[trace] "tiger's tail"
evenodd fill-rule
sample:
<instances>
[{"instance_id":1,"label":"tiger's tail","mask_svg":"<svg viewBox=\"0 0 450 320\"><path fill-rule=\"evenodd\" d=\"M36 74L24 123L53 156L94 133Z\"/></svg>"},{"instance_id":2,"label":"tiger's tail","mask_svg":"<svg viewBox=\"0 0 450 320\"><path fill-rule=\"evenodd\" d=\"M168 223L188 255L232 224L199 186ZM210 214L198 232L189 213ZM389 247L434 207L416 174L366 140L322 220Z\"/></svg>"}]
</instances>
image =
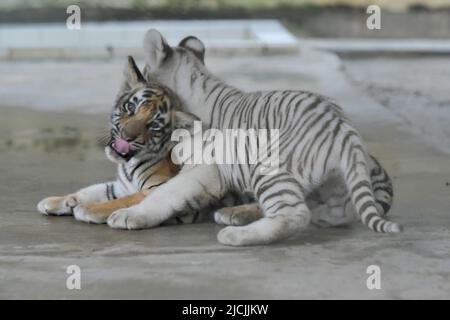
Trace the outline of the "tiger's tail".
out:
<instances>
[{"instance_id":1,"label":"tiger's tail","mask_svg":"<svg viewBox=\"0 0 450 320\"><path fill-rule=\"evenodd\" d=\"M353 141L344 146L347 150L342 154L346 154L341 159L342 170L352 203L361 219L362 223L375 232L386 233L398 233L402 231L402 226L397 223L386 220L384 217L391 206L392 200L392 182L376 160L372 157L368 160L365 159L367 154L359 140ZM373 161L375 165L372 170L379 170L378 174L368 172L368 161ZM384 177L378 182L377 176Z\"/></svg>"},{"instance_id":2,"label":"tiger's tail","mask_svg":"<svg viewBox=\"0 0 450 320\"><path fill-rule=\"evenodd\" d=\"M376 203L380 212L382 216L386 216L391 208L393 201L393 184L391 179L386 171L375 157L369 155L368 161L370 172L371 183Z\"/></svg>"}]
</instances>

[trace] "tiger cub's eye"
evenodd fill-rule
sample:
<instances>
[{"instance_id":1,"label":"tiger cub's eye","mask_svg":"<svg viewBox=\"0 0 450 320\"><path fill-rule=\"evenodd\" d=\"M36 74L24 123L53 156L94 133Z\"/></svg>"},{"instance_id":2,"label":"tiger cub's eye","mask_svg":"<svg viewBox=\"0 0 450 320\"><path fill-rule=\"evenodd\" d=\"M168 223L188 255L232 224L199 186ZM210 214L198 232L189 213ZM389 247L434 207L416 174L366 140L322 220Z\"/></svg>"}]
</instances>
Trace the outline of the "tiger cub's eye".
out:
<instances>
[{"instance_id":1,"label":"tiger cub's eye","mask_svg":"<svg viewBox=\"0 0 450 320\"><path fill-rule=\"evenodd\" d=\"M134 103L126 102L123 106L123 108L126 113L130 115L134 114L134 113L136 109L136 105Z\"/></svg>"},{"instance_id":2,"label":"tiger cub's eye","mask_svg":"<svg viewBox=\"0 0 450 320\"><path fill-rule=\"evenodd\" d=\"M151 121L151 122L147 124L147 128L151 130L158 130L160 129L159 124L155 121Z\"/></svg>"}]
</instances>

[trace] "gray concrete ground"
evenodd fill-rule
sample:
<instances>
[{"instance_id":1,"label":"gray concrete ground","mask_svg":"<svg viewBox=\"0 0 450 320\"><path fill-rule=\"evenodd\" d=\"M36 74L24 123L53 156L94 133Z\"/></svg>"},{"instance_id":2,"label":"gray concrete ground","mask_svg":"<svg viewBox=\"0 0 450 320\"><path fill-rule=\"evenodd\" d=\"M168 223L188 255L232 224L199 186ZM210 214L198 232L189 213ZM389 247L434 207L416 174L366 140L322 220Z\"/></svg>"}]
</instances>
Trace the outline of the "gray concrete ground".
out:
<instances>
[{"instance_id":1,"label":"gray concrete ground","mask_svg":"<svg viewBox=\"0 0 450 320\"><path fill-rule=\"evenodd\" d=\"M430 58L425 56L410 56L404 57L398 56L394 58L363 58L348 60L346 64L346 70L352 82L362 86L371 96L407 123L410 131L420 136L446 153L450 153L450 97L447 84L450 78L450 57L446 56Z\"/></svg>"},{"instance_id":2,"label":"gray concrete ground","mask_svg":"<svg viewBox=\"0 0 450 320\"><path fill-rule=\"evenodd\" d=\"M392 105L384 106L377 101L378 92L367 89L371 83L390 83L392 76L384 80L380 73L364 73L377 67L374 61L347 61L343 65L335 55L305 51L297 57L278 57L216 58L207 60L211 69L237 86L247 89L300 88L313 90L333 97L341 103L367 142L372 153L379 157L393 177L395 185L395 205L390 216L405 226L405 233L395 236L375 234L357 223L347 228L319 229L312 227L288 241L276 245L247 248L230 248L219 245L215 238L220 226L209 224L164 227L150 230L128 232L80 223L69 217L63 218L42 217L35 211L35 204L45 196L70 192L85 185L110 178L115 171L104 158L96 140L106 128L106 114L110 108L121 76L122 61L100 62L86 62L0 63L0 94L1 98L0 144L0 298L55 298L59 299L100 298L203 298L207 299L274 298L298 299L303 298L374 298L450 298L450 163L448 155L436 148L443 140L436 141L411 128L417 126L415 121L407 121ZM82 272L82 289L77 291L66 290L66 267L73 264L80 265ZM379 264L382 274L382 290L368 290L366 286L366 267ZM424 76L434 77L425 66L420 74L409 75L407 84L416 83L420 95L426 95L429 88L419 85ZM445 81L437 81L433 87L445 91ZM409 103L421 108L420 99L410 99ZM437 62L431 58L420 62L433 65ZM397 89L392 91L392 97L405 93ZM398 65L388 59L386 63L394 68Z\"/></svg>"}]
</instances>

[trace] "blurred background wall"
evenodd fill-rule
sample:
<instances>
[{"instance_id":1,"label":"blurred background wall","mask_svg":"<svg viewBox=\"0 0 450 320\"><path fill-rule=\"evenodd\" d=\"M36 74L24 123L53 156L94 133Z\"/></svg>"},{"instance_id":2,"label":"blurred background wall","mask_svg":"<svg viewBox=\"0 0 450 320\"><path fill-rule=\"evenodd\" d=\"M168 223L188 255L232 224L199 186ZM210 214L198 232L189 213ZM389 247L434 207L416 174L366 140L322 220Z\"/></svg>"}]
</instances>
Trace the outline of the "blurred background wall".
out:
<instances>
[{"instance_id":1,"label":"blurred background wall","mask_svg":"<svg viewBox=\"0 0 450 320\"><path fill-rule=\"evenodd\" d=\"M1 0L0 5L0 23L62 22L67 16L65 9L68 5L77 4L82 8L82 21L107 21L130 20L166 19L256 19L273 18L280 19L294 34L304 37L352 37L375 38L450 38L450 0L245 0L101 0L55 0ZM374 32L365 28L366 8L373 3L382 7L382 29Z\"/></svg>"}]
</instances>

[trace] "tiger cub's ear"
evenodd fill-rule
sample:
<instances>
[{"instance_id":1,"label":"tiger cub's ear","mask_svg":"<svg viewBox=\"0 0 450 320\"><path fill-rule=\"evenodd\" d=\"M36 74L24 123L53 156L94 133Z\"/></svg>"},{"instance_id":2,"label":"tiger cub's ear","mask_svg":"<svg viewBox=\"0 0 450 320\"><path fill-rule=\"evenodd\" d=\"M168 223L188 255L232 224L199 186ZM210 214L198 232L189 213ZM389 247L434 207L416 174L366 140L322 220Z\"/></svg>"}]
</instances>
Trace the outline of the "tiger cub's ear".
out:
<instances>
[{"instance_id":1,"label":"tiger cub's ear","mask_svg":"<svg viewBox=\"0 0 450 320\"><path fill-rule=\"evenodd\" d=\"M142 74L137 66L135 61L133 57L132 56L128 56L128 60L126 66L124 70L124 75L125 79L121 90L122 92L131 90L131 89L136 87L137 85L145 83L145 80Z\"/></svg>"},{"instance_id":2,"label":"tiger cub's ear","mask_svg":"<svg viewBox=\"0 0 450 320\"><path fill-rule=\"evenodd\" d=\"M178 111L172 111L172 125L173 129L185 129L189 131L192 134L194 130L194 123L195 121L199 121L200 123L200 119L194 115L190 113Z\"/></svg>"},{"instance_id":3,"label":"tiger cub's ear","mask_svg":"<svg viewBox=\"0 0 450 320\"><path fill-rule=\"evenodd\" d=\"M189 36L184 38L184 39L180 41L179 46L185 48L189 50L204 64L205 48L205 47L202 41L196 37L192 36Z\"/></svg>"}]
</instances>

